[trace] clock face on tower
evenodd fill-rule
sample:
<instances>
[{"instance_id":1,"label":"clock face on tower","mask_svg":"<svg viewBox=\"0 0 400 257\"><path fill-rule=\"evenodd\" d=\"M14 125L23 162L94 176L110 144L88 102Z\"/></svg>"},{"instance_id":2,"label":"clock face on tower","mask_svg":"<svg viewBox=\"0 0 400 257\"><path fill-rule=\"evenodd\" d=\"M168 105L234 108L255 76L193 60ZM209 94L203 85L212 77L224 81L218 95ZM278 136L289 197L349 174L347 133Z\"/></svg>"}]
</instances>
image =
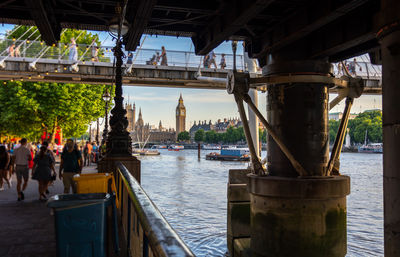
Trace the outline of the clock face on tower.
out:
<instances>
[{"instance_id":1,"label":"clock face on tower","mask_svg":"<svg viewBox=\"0 0 400 257\"><path fill-rule=\"evenodd\" d=\"M185 115L185 110L181 110L181 115Z\"/></svg>"},{"instance_id":2,"label":"clock face on tower","mask_svg":"<svg viewBox=\"0 0 400 257\"><path fill-rule=\"evenodd\" d=\"M179 114L179 110L177 108L176 113L177 117Z\"/></svg>"}]
</instances>

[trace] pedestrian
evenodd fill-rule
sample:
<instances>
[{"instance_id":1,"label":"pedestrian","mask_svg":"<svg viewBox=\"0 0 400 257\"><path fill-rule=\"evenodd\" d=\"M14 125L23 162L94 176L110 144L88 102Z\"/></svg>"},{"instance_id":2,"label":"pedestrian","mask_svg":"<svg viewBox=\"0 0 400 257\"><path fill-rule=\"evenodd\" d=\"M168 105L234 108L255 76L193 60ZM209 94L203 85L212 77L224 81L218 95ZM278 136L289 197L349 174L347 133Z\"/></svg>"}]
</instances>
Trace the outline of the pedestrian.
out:
<instances>
[{"instance_id":1,"label":"pedestrian","mask_svg":"<svg viewBox=\"0 0 400 257\"><path fill-rule=\"evenodd\" d=\"M66 145L66 150L64 150L61 156L61 161L59 171L59 178L62 179L64 186L64 193L69 193L72 186L73 193L76 193L76 186L73 180L73 176L76 174L81 173L82 168L83 164L81 154L81 152L77 150L72 139L68 139Z\"/></svg>"},{"instance_id":2,"label":"pedestrian","mask_svg":"<svg viewBox=\"0 0 400 257\"><path fill-rule=\"evenodd\" d=\"M97 62L99 61L98 57L99 47L97 47L94 43L94 41L91 48L91 52L92 60L93 62Z\"/></svg>"},{"instance_id":3,"label":"pedestrian","mask_svg":"<svg viewBox=\"0 0 400 257\"><path fill-rule=\"evenodd\" d=\"M77 46L76 42L74 38L71 38L70 48L69 55L69 60L76 62L77 62L78 58Z\"/></svg>"},{"instance_id":4,"label":"pedestrian","mask_svg":"<svg viewBox=\"0 0 400 257\"><path fill-rule=\"evenodd\" d=\"M17 46L14 51L14 56L17 57L21 57L20 48L20 46Z\"/></svg>"},{"instance_id":5,"label":"pedestrian","mask_svg":"<svg viewBox=\"0 0 400 257\"><path fill-rule=\"evenodd\" d=\"M353 75L356 76L357 74L356 75L356 71L357 65L360 69L361 72L362 70L361 66L357 63L356 58L355 57L352 62L349 63L348 68L349 72Z\"/></svg>"},{"instance_id":6,"label":"pedestrian","mask_svg":"<svg viewBox=\"0 0 400 257\"><path fill-rule=\"evenodd\" d=\"M164 46L162 46L161 49L162 51L160 56L161 60L161 65L166 66L168 66L166 52L166 50Z\"/></svg>"},{"instance_id":7,"label":"pedestrian","mask_svg":"<svg viewBox=\"0 0 400 257\"><path fill-rule=\"evenodd\" d=\"M50 149L48 141L43 141L42 145L39 147L45 146L47 150L46 150L47 152L45 153L49 154L49 155L52 159L53 163L56 163L55 158L54 152ZM45 192L47 193L45 194L49 194L50 193L48 189L48 187L47 187ZM50 181L49 185L52 185L54 181L53 179L52 181ZM40 147L39 150L40 152Z\"/></svg>"},{"instance_id":8,"label":"pedestrian","mask_svg":"<svg viewBox=\"0 0 400 257\"><path fill-rule=\"evenodd\" d=\"M15 160L16 169L15 170L17 178L17 185L18 201L24 200L25 196L24 197L24 192L28 184L29 176L29 161L32 159L30 150L27 147L27 140L26 138L22 138L20 142L20 146L14 150ZM21 189L22 177L24 181L24 183L22 187L22 191Z\"/></svg>"},{"instance_id":9,"label":"pedestrian","mask_svg":"<svg viewBox=\"0 0 400 257\"><path fill-rule=\"evenodd\" d=\"M8 188L11 188L11 183L8 177L8 173L10 161L10 156L6 149L4 145L0 145L0 191L4 190L3 185L3 180L5 180L7 182L8 186Z\"/></svg>"},{"instance_id":10,"label":"pedestrian","mask_svg":"<svg viewBox=\"0 0 400 257\"><path fill-rule=\"evenodd\" d=\"M92 146L89 141L87 141L83 149L84 161L84 166L90 166L91 161L92 147Z\"/></svg>"},{"instance_id":11,"label":"pedestrian","mask_svg":"<svg viewBox=\"0 0 400 257\"><path fill-rule=\"evenodd\" d=\"M217 65L215 59L216 56L213 50L209 53L208 57L209 55L209 66L211 69L211 65L214 64L215 68L217 68Z\"/></svg>"},{"instance_id":12,"label":"pedestrian","mask_svg":"<svg viewBox=\"0 0 400 257\"><path fill-rule=\"evenodd\" d=\"M226 63L225 54L221 54L220 67L222 69L224 69L226 67Z\"/></svg>"},{"instance_id":13,"label":"pedestrian","mask_svg":"<svg viewBox=\"0 0 400 257\"><path fill-rule=\"evenodd\" d=\"M56 174L54 166L54 161L49 152L46 145L42 145L39 152L34 159L34 165L32 171L32 179L38 180L39 201L43 201L47 200L46 193L49 183L55 178Z\"/></svg>"},{"instance_id":14,"label":"pedestrian","mask_svg":"<svg viewBox=\"0 0 400 257\"><path fill-rule=\"evenodd\" d=\"M132 64L133 62L133 56L132 52L128 52L127 64Z\"/></svg>"},{"instance_id":15,"label":"pedestrian","mask_svg":"<svg viewBox=\"0 0 400 257\"><path fill-rule=\"evenodd\" d=\"M15 55L15 44L13 43L12 45L8 47L7 51L10 57L14 57Z\"/></svg>"},{"instance_id":16,"label":"pedestrian","mask_svg":"<svg viewBox=\"0 0 400 257\"><path fill-rule=\"evenodd\" d=\"M207 56L204 56L203 60L203 64L204 68L209 68L209 55L205 55Z\"/></svg>"}]
</instances>

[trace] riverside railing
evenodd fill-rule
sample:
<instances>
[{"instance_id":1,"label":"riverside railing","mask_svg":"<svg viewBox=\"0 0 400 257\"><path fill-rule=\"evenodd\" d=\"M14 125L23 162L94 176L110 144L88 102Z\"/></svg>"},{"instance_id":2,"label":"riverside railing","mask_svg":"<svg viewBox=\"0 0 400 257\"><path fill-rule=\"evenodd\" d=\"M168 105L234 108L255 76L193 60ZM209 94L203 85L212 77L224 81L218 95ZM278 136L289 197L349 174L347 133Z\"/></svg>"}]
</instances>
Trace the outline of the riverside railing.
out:
<instances>
[{"instance_id":1,"label":"riverside railing","mask_svg":"<svg viewBox=\"0 0 400 257\"><path fill-rule=\"evenodd\" d=\"M35 58L39 57L41 51L48 47L43 41L25 41L8 39L0 40L0 53L9 48L13 43L17 46L21 44L19 51L20 55L18 56L9 57L9 58L18 57L24 57ZM167 50L167 56L168 66L191 67L203 67L203 56L198 56L193 52L187 51ZM43 55L40 59L49 59L68 60L69 58L70 44L59 43L56 45L51 46ZM157 52L161 54L161 49L151 49L141 48L134 52L132 52L134 64L139 64L146 65ZM93 59L91 45L81 44L77 44L78 52L78 60L83 56L82 60L78 64L97 60ZM112 46L98 46L98 61L100 62L112 63L114 58L112 48ZM225 55L226 65L225 69L233 69L233 55L226 53ZM242 71L244 67L244 62L243 55L237 55L237 68ZM218 68L220 68L220 62L223 53L215 53L216 55L215 60ZM2 58L0 55L0 61L6 57L9 54L6 50ZM125 51L125 64L128 60L128 56L129 52ZM157 65L160 65L161 60L159 60ZM213 64L210 68L216 68Z\"/></svg>"},{"instance_id":2,"label":"riverside railing","mask_svg":"<svg viewBox=\"0 0 400 257\"><path fill-rule=\"evenodd\" d=\"M116 180L117 196L119 200L119 215L125 237L127 256L141 256L145 257L152 256L195 256L173 229L160 212L134 177L129 172L123 164L119 163L117 167Z\"/></svg>"}]
</instances>

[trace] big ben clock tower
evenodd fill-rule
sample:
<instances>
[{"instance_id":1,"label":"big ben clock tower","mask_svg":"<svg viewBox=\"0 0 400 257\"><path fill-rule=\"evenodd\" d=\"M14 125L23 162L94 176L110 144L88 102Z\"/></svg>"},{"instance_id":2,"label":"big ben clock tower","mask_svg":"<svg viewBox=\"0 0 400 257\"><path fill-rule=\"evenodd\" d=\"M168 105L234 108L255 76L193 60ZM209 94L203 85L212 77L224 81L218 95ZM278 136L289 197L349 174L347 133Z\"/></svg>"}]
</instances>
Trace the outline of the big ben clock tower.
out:
<instances>
[{"instance_id":1,"label":"big ben clock tower","mask_svg":"<svg viewBox=\"0 0 400 257\"><path fill-rule=\"evenodd\" d=\"M176 137L177 137L179 133L185 131L185 125L186 113L186 109L183 103L183 101L182 94L180 94L179 102L176 108Z\"/></svg>"}]
</instances>

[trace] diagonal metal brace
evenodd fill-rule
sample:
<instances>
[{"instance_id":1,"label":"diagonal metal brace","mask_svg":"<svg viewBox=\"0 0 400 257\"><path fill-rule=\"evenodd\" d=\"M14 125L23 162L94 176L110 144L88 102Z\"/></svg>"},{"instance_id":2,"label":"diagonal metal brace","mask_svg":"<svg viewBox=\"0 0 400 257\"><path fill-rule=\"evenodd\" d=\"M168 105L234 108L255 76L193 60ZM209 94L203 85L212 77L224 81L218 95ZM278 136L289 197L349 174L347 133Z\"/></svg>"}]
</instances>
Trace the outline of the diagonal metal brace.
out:
<instances>
[{"instance_id":1,"label":"diagonal metal brace","mask_svg":"<svg viewBox=\"0 0 400 257\"><path fill-rule=\"evenodd\" d=\"M332 101L333 102L338 98L346 97L346 102L343 114L331 153L330 159L326 171L326 175L329 176L333 173L335 175L339 175L340 158L340 154L342 149L350 115L350 111L353 104L354 98L360 97L364 89L364 84L362 78L357 78L347 77L349 83L349 87L342 91L339 96ZM338 100L334 103L336 104L341 101Z\"/></svg>"},{"instance_id":2,"label":"diagonal metal brace","mask_svg":"<svg viewBox=\"0 0 400 257\"><path fill-rule=\"evenodd\" d=\"M243 103L243 99L240 94L239 92L235 92L234 95L238 108L240 117L242 121L245 135L248 145L251 156L251 161L253 168L255 174L260 175L265 175L266 172L265 172L264 168L259 159L253 142L249 127L248 122Z\"/></svg>"}]
</instances>

